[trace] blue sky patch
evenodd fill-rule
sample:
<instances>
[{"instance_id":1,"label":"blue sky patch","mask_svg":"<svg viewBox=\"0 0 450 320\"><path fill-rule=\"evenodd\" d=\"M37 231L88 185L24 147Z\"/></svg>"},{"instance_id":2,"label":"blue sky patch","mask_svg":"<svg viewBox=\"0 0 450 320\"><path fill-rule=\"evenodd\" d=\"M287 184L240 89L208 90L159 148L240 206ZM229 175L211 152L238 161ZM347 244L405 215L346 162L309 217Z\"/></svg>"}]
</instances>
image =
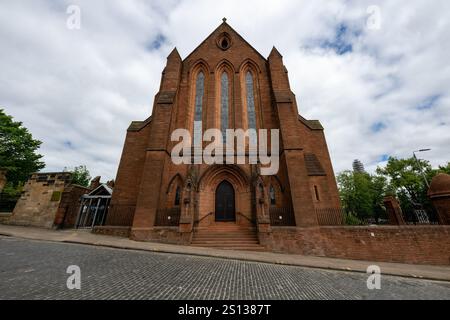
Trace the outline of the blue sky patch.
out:
<instances>
[{"instance_id":1,"label":"blue sky patch","mask_svg":"<svg viewBox=\"0 0 450 320\"><path fill-rule=\"evenodd\" d=\"M147 47L148 50L158 50L167 39L166 38L163 34L158 34L156 37Z\"/></svg>"},{"instance_id":2,"label":"blue sky patch","mask_svg":"<svg viewBox=\"0 0 450 320\"><path fill-rule=\"evenodd\" d=\"M349 38L357 36L361 33L357 31L349 29L351 28L343 22L336 27L335 32L335 37L331 40L326 40L322 41L320 45L322 48L334 50L338 55L343 55L349 52L353 52L353 46Z\"/></svg>"},{"instance_id":3,"label":"blue sky patch","mask_svg":"<svg viewBox=\"0 0 450 320\"><path fill-rule=\"evenodd\" d=\"M310 39L304 47L304 48L309 49L313 49L318 47L322 49L335 51L334 52L339 55L345 55L346 53L353 52L353 48L352 39L359 37L362 33L362 31L358 29L343 22L341 22L335 27L334 32L332 38L322 38Z\"/></svg>"},{"instance_id":4,"label":"blue sky patch","mask_svg":"<svg viewBox=\"0 0 450 320\"><path fill-rule=\"evenodd\" d=\"M438 95L433 95L428 97L419 103L416 107L417 110L425 110L432 109L437 103L440 100L441 96L442 95L436 94Z\"/></svg>"},{"instance_id":5,"label":"blue sky patch","mask_svg":"<svg viewBox=\"0 0 450 320\"><path fill-rule=\"evenodd\" d=\"M374 123L371 127L371 131L375 133L377 133L385 129L388 126L385 123L381 122L378 122Z\"/></svg>"},{"instance_id":6,"label":"blue sky patch","mask_svg":"<svg viewBox=\"0 0 450 320\"><path fill-rule=\"evenodd\" d=\"M388 161L389 157L389 156L388 154L384 154L380 156L378 160L378 162L384 162Z\"/></svg>"},{"instance_id":7,"label":"blue sky patch","mask_svg":"<svg viewBox=\"0 0 450 320\"><path fill-rule=\"evenodd\" d=\"M66 148L70 149L74 149L73 143L71 141L67 140L65 141L63 142L65 143L63 143Z\"/></svg>"}]
</instances>

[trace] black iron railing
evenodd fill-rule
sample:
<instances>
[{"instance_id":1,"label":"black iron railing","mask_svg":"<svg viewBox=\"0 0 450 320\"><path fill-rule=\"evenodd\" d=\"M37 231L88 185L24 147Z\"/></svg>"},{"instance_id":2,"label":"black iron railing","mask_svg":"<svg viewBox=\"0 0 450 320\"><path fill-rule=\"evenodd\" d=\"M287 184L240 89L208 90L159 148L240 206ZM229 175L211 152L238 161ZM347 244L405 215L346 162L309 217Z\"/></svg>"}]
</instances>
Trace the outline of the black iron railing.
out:
<instances>
[{"instance_id":1,"label":"black iron railing","mask_svg":"<svg viewBox=\"0 0 450 320\"><path fill-rule=\"evenodd\" d=\"M132 226L133 222L134 214L135 210L135 206L121 205L110 205L109 209L108 209L104 225L113 226Z\"/></svg>"},{"instance_id":2,"label":"black iron railing","mask_svg":"<svg viewBox=\"0 0 450 320\"><path fill-rule=\"evenodd\" d=\"M288 207L286 208L270 207L269 211L270 217L270 222L272 226L295 226L295 219L294 214L292 209Z\"/></svg>"},{"instance_id":3,"label":"black iron railing","mask_svg":"<svg viewBox=\"0 0 450 320\"><path fill-rule=\"evenodd\" d=\"M173 207L175 208L170 208L158 209L157 212L155 225L158 226L178 226L179 224L181 211L180 207Z\"/></svg>"},{"instance_id":4,"label":"black iron railing","mask_svg":"<svg viewBox=\"0 0 450 320\"><path fill-rule=\"evenodd\" d=\"M315 209L319 225L324 226L330 226L343 225L345 216L343 210L339 208L324 208L320 209Z\"/></svg>"}]
</instances>

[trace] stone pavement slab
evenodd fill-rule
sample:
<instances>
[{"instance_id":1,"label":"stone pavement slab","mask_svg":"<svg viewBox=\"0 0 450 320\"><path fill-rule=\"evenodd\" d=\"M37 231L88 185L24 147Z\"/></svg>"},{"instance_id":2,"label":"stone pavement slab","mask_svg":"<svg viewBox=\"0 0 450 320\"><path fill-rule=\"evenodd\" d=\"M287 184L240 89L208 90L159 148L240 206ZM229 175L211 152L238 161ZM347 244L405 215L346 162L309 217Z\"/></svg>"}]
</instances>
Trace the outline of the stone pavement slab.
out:
<instances>
[{"instance_id":1,"label":"stone pavement slab","mask_svg":"<svg viewBox=\"0 0 450 320\"><path fill-rule=\"evenodd\" d=\"M158 243L152 242L139 242L124 238L94 234L87 230L53 230L30 227L26 227L3 225L0 224L0 235L37 240L72 243L110 247L115 248L150 251L168 253L203 256L277 264L347 271L361 272L366 273L367 267L371 265L376 265L380 267L382 274L434 280L450 281L450 266L442 266L420 265L366 261L309 256L268 252L260 252L225 250Z\"/></svg>"}]
</instances>

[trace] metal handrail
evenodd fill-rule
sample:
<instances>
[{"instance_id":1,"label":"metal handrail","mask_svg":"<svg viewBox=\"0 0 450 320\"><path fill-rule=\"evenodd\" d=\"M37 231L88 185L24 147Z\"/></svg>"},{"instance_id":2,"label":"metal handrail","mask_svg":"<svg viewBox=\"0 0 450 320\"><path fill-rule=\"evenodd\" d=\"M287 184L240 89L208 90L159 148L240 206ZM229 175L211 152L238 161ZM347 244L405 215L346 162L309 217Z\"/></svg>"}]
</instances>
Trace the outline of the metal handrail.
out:
<instances>
[{"instance_id":1,"label":"metal handrail","mask_svg":"<svg viewBox=\"0 0 450 320\"><path fill-rule=\"evenodd\" d=\"M245 218L250 222L253 223L254 221L250 218L246 216L242 213L240 212L236 212L236 214L241 216Z\"/></svg>"},{"instance_id":2,"label":"metal handrail","mask_svg":"<svg viewBox=\"0 0 450 320\"><path fill-rule=\"evenodd\" d=\"M198 223L199 223L207 217L213 214L213 212L210 212L204 216L200 219L195 222Z\"/></svg>"}]
</instances>

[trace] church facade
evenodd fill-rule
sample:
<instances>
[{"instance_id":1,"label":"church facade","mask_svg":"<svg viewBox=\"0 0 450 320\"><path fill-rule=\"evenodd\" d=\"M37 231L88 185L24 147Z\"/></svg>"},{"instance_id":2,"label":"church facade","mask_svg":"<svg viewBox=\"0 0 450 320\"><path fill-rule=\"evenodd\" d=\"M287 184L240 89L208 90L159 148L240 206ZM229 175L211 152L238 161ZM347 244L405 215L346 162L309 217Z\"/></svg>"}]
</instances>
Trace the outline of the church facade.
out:
<instances>
[{"instance_id":1,"label":"church facade","mask_svg":"<svg viewBox=\"0 0 450 320\"><path fill-rule=\"evenodd\" d=\"M338 191L323 129L319 121L306 119L299 115L296 98L289 85L288 73L280 54L274 46L267 60L229 26L224 18L223 23L190 54L183 60L175 48L169 55L163 72L159 91L155 96L152 115L144 121L133 121L128 130L117 174L115 187L104 229L128 228L132 239L216 247L231 247L245 249L262 249L270 247L271 231L275 228L316 227L322 224L324 214L336 224L341 224L339 216L340 203ZM272 175L261 175L263 164L250 161L248 147L244 153L245 163L208 164L204 163L174 163L171 154L178 142L170 139L175 129L187 129L194 137L195 123L200 123L202 133L214 127L222 131L232 129L279 130L279 167ZM203 142L203 148L209 143Z\"/></svg>"}]
</instances>

